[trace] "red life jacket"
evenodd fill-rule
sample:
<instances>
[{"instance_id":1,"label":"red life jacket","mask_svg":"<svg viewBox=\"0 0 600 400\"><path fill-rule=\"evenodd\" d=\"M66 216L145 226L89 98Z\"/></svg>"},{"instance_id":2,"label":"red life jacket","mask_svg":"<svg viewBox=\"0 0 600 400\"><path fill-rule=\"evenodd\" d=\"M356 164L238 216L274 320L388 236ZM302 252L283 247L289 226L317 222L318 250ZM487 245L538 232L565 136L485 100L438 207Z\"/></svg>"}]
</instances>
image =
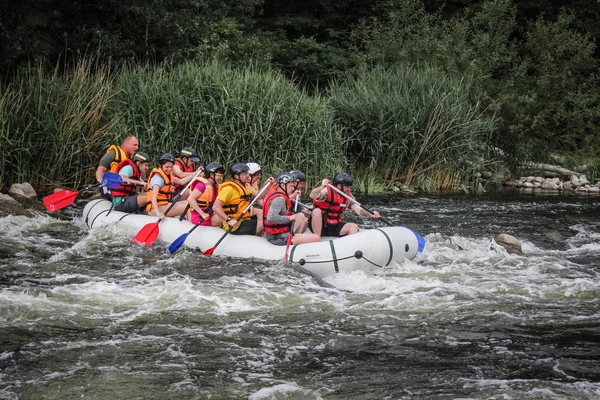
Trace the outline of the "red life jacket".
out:
<instances>
[{"instance_id":1,"label":"red life jacket","mask_svg":"<svg viewBox=\"0 0 600 400\"><path fill-rule=\"evenodd\" d=\"M323 201L313 201L314 206L322 210L323 210L324 216L323 220L326 226L339 224L342 220L343 213L347 208L349 201L344 197L329 187L327 187L327 198ZM351 196L350 192L346 193Z\"/></svg>"},{"instance_id":2,"label":"red life jacket","mask_svg":"<svg viewBox=\"0 0 600 400\"><path fill-rule=\"evenodd\" d=\"M280 191L275 190L272 188L268 190L268 191L264 199L263 208L263 219L264 231L270 234L275 235L291 231L290 230L291 222L283 224L276 224L270 223L267 219L269 212L270 204L272 200L278 197L283 197L286 202L286 212L282 215L287 216L292 215L292 206L291 201L288 195Z\"/></svg>"},{"instance_id":3,"label":"red life jacket","mask_svg":"<svg viewBox=\"0 0 600 400\"><path fill-rule=\"evenodd\" d=\"M184 163L181 158L176 158L175 161L175 165L179 166L182 172L194 172L196 169L193 167L187 167ZM185 186L185 185L174 184L175 190L174 194L177 194L181 192ZM180 177L178 178L182 178L184 177Z\"/></svg>"},{"instance_id":4,"label":"red life jacket","mask_svg":"<svg viewBox=\"0 0 600 400\"><path fill-rule=\"evenodd\" d=\"M112 197L125 197L135 195L137 194L135 185L132 185L123 183L123 184L116 188L110 191ZM125 166L130 165L133 170L133 175L130 177L135 180L141 180L141 175L139 170L137 166L134 162L129 159L125 159L119 163L116 169L117 173Z\"/></svg>"}]
</instances>

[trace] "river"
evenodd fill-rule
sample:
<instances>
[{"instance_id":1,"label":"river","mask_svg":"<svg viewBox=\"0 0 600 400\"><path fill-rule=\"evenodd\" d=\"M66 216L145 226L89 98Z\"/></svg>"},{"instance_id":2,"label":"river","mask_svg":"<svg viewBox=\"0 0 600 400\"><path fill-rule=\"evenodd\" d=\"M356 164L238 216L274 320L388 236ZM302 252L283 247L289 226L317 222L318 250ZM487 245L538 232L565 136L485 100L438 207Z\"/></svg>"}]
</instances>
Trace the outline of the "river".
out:
<instances>
[{"instance_id":1,"label":"river","mask_svg":"<svg viewBox=\"0 0 600 400\"><path fill-rule=\"evenodd\" d=\"M8 216L0 220L0 399L424 399L599 399L600 391L600 198L596 195L566 195L508 190L478 195L430 195L410 198L395 196L359 198L364 205L376 208L392 222L412 228L427 239L426 249L413 260L368 273L360 271L319 279L285 263L204 256L188 248L169 256L162 245L146 248L130 244L131 238L114 226L87 231L79 217L83 204L65 210L71 218L62 220L42 215L35 218ZM525 256L509 254L491 240L496 233L508 233L520 239ZM364 229L378 224L371 220L360 223Z\"/></svg>"}]
</instances>

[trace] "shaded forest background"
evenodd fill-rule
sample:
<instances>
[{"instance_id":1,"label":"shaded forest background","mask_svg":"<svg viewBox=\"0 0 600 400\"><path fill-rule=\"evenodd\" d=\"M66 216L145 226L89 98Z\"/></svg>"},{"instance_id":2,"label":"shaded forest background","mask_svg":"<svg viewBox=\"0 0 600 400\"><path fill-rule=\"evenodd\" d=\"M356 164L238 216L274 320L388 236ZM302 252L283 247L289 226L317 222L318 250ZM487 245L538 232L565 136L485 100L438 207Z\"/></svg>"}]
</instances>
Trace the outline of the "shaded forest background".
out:
<instances>
[{"instance_id":1,"label":"shaded forest background","mask_svg":"<svg viewBox=\"0 0 600 400\"><path fill-rule=\"evenodd\" d=\"M521 160L546 161L551 152L576 154L580 158L597 157L600 149L600 96L599 71L600 3L594 1L512 0L399 0L385 1L363 0L309 0L305 1L257 0L84 0L75 2L58 0L6 0L0 3L0 74L4 91L33 69L56 77L66 73L82 59L95 59L94 68L115 70L123 66L160 66L173 70L194 62L219 62L229 68L251 68L255 71L277 71L302 91L313 95L332 96L338 122L341 115L350 139L345 141L354 169L364 171L375 168L393 178L406 178L415 162L384 170L382 163L389 163L388 159L365 149L385 131L393 135L393 128L377 114L378 105L358 119L361 109L353 109L342 101L361 91L376 87L385 92L386 71L403 71L388 79L393 83L400 75L416 83L413 71L444 81L451 80L468 91L469 104L476 104L482 121L492 121L485 130L486 151L473 149L488 158L502 159L504 165L517 169ZM15 159L3 157L2 168L12 168L12 178L6 170L0 177L5 182L27 175L17 168ZM15 121L3 134L13 135L21 129ZM343 93L342 83L352 82L352 93ZM374 71L380 71L376 81L370 80ZM420 170L429 170L433 166L423 163ZM66 177L62 182L81 182ZM393 123L407 126L407 120Z\"/></svg>"}]
</instances>

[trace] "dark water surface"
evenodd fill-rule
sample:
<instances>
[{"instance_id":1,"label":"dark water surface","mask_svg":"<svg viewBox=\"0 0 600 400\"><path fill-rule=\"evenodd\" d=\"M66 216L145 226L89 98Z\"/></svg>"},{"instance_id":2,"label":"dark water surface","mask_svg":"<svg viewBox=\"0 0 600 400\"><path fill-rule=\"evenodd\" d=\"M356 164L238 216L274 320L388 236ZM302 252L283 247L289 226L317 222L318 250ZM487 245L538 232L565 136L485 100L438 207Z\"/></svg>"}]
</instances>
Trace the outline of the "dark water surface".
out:
<instances>
[{"instance_id":1,"label":"dark water surface","mask_svg":"<svg viewBox=\"0 0 600 400\"><path fill-rule=\"evenodd\" d=\"M129 237L115 226L86 231L72 208L73 222L46 217L0 217L0 398L13 399L245 399L600 399L600 197L503 191L479 196L440 195L417 198L389 197L359 199L396 223L412 228L427 238L426 250L413 261L372 272L356 272L320 280L284 263L203 256L189 249L172 256L164 253L164 245L150 248L131 246ZM510 255L491 240L496 233L508 233L520 239L526 256ZM365 221L363 227L377 226L373 221Z\"/></svg>"}]
</instances>

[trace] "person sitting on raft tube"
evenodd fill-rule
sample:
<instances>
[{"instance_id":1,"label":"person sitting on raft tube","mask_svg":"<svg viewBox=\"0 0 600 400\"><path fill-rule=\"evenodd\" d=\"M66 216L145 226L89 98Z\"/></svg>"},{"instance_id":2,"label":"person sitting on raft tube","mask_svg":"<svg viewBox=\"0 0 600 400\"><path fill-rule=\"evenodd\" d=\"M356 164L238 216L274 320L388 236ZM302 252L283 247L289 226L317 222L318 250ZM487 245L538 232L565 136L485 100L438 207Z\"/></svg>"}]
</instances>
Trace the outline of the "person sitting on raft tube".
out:
<instances>
[{"instance_id":1,"label":"person sitting on raft tube","mask_svg":"<svg viewBox=\"0 0 600 400\"><path fill-rule=\"evenodd\" d=\"M231 179L220 185L218 195L213 205L214 220L221 222L224 229L231 230L231 234L244 235L261 235L263 230L262 221L262 211L257 209L255 215L251 215L250 209L242 214L251 202L252 197L256 196L258 192L251 189L248 184L250 178L248 165L244 163L237 163L232 165L231 170Z\"/></svg>"},{"instance_id":2,"label":"person sitting on raft tube","mask_svg":"<svg viewBox=\"0 0 600 400\"><path fill-rule=\"evenodd\" d=\"M104 174L106 171L116 173L118 166L123 160L132 158L139 148L139 140L134 136L128 136L124 138L121 146L111 145L101 159L96 171L95 176L98 183L102 183ZM101 192L102 197L112 201L109 189L102 187Z\"/></svg>"},{"instance_id":3,"label":"person sitting on raft tube","mask_svg":"<svg viewBox=\"0 0 600 400\"><path fill-rule=\"evenodd\" d=\"M379 218L381 216L375 211L372 215L355 203L350 201L327 185L331 183L326 177L319 187L313 189L310 193L310 198L313 199L314 208L311 214L311 221L310 228L312 232L320 236L340 237L357 233L359 229L357 223L350 223L342 222L343 213L348 207L356 214L365 217ZM353 181L351 176L345 172L340 172L334 176L333 185L353 199L353 196L350 191Z\"/></svg>"},{"instance_id":4,"label":"person sitting on raft tube","mask_svg":"<svg viewBox=\"0 0 600 400\"><path fill-rule=\"evenodd\" d=\"M111 190L112 199L114 210L129 213L142 213L147 203L147 193L142 193L138 194L135 185L146 186L145 180L148 171L150 158L145 152L138 152L130 159L125 159L118 165L117 170L124 183L118 187Z\"/></svg>"},{"instance_id":5,"label":"person sitting on raft tube","mask_svg":"<svg viewBox=\"0 0 600 400\"><path fill-rule=\"evenodd\" d=\"M172 172L175 161L174 156L168 153L163 153L159 158L159 168L154 168L149 177L149 191L147 195L147 209L148 215L155 215L162 219L166 216L172 217L180 215L185 212L187 205L187 201L178 201L169 211L167 215L163 214L170 207L170 203L174 194L174 184L186 185L194 176L190 175L183 179L175 177Z\"/></svg>"},{"instance_id":6,"label":"person sitting on raft tube","mask_svg":"<svg viewBox=\"0 0 600 400\"><path fill-rule=\"evenodd\" d=\"M173 175L181 179L185 178L191 175L195 175L196 168L195 163L199 162L200 160L196 151L196 150L190 147L183 147L180 151L179 156L175 161L173 168ZM185 186L179 184L175 184L175 195L180 193ZM186 200L190 192L186 192L180 197Z\"/></svg>"},{"instance_id":7,"label":"person sitting on raft tube","mask_svg":"<svg viewBox=\"0 0 600 400\"><path fill-rule=\"evenodd\" d=\"M262 171L260 165L254 162L250 162L246 164L248 165L249 170L248 170L250 177L249 185L257 192L260 188L260 179L262 175Z\"/></svg>"},{"instance_id":8,"label":"person sitting on raft tube","mask_svg":"<svg viewBox=\"0 0 600 400\"><path fill-rule=\"evenodd\" d=\"M222 182L225 171L224 167L219 162L210 162L203 171L203 177L200 176L192 182L190 195L187 200L191 209L190 221L194 224L199 224L203 226L216 226L221 225L222 221L215 218L211 218L213 215L212 207L217 196L219 186Z\"/></svg>"},{"instance_id":9,"label":"person sitting on raft tube","mask_svg":"<svg viewBox=\"0 0 600 400\"><path fill-rule=\"evenodd\" d=\"M301 193L296 189L297 185L292 174L286 172L278 175L276 179L276 184L268 190L264 200L263 215L263 220L265 236L270 243L281 246L286 245L290 234L292 221L295 221L292 239L291 243L295 245L305 243L316 242L320 240L319 236L313 233L307 234L303 233L306 229L308 225L308 219L304 214L300 213L292 214L294 206L291 198L294 199Z\"/></svg>"}]
</instances>

